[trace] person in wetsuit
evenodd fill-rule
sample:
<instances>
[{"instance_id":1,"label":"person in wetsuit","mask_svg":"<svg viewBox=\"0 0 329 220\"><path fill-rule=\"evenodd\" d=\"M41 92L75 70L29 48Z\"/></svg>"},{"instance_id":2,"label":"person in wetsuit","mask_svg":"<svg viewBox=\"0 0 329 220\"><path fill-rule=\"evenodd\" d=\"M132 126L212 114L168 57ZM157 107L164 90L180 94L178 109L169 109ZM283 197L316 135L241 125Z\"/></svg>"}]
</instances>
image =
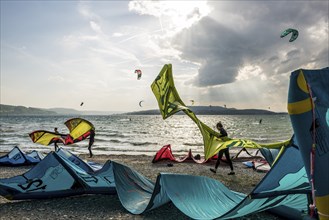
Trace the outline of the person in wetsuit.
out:
<instances>
[{"instance_id":1,"label":"person in wetsuit","mask_svg":"<svg viewBox=\"0 0 329 220\"><path fill-rule=\"evenodd\" d=\"M235 173L233 168L233 164L231 159L230 157L229 150L230 149L226 148L221 150L218 152L218 157L215 165L215 169L211 168L210 169L211 172L216 173L217 171L217 169L220 163L221 157L222 159L223 154L225 154L225 157L230 167L231 171L228 175L234 175ZM226 131L223 127L222 123L220 122L218 122L216 126L216 127L219 131L220 132L220 136L218 137L226 137L228 136Z\"/></svg>"},{"instance_id":2,"label":"person in wetsuit","mask_svg":"<svg viewBox=\"0 0 329 220\"><path fill-rule=\"evenodd\" d=\"M89 141L88 148L90 156L89 155L90 159L93 155L91 148L94 142L95 132L96 131L92 130L90 132Z\"/></svg>"},{"instance_id":3,"label":"person in wetsuit","mask_svg":"<svg viewBox=\"0 0 329 220\"><path fill-rule=\"evenodd\" d=\"M57 145L58 141L57 139L54 143L54 145L55 149L53 150L57 151L58 149L58 143ZM54 129L54 133L57 134L59 134L58 129L56 126Z\"/></svg>"}]
</instances>

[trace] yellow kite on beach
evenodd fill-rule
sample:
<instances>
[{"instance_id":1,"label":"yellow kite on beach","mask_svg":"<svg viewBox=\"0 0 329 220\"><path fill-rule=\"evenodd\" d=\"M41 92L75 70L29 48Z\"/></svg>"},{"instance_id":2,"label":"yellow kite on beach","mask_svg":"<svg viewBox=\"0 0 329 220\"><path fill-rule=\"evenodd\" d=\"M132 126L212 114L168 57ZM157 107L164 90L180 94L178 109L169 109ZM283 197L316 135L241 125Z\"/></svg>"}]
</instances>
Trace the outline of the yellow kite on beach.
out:
<instances>
[{"instance_id":1,"label":"yellow kite on beach","mask_svg":"<svg viewBox=\"0 0 329 220\"><path fill-rule=\"evenodd\" d=\"M38 130L34 131L29 134L30 137L33 142L36 143L47 146L54 143L62 143L65 145L69 145L81 141L85 139L90 135L90 131L95 129L94 125L90 122L84 119L80 118L73 118L68 120L64 123L71 133L67 134L62 134L44 130Z\"/></svg>"},{"instance_id":2,"label":"yellow kite on beach","mask_svg":"<svg viewBox=\"0 0 329 220\"><path fill-rule=\"evenodd\" d=\"M162 69L159 74L151 85L151 88L157 100L161 115L162 115L163 119L166 119L171 116L180 111L182 111L192 119L197 125L203 137L204 147L204 155L206 160L210 158L216 154L220 150L229 147L237 147L256 148L256 149L265 147L266 148L279 148L289 145L290 140L278 143L270 144L259 144L249 140L239 139L233 139L225 137L221 138L219 133L215 131L198 119L194 112L189 109L184 103L181 99L175 87L173 77L171 64L166 64Z\"/></svg>"}]
</instances>

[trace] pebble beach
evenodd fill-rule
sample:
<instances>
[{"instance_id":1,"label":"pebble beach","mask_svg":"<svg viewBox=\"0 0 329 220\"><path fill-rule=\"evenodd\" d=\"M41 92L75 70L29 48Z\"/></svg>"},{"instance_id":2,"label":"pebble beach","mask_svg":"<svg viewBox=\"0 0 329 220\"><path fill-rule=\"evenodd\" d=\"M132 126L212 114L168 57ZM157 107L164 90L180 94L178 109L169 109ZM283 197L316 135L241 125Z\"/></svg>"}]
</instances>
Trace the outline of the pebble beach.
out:
<instances>
[{"instance_id":1,"label":"pebble beach","mask_svg":"<svg viewBox=\"0 0 329 220\"><path fill-rule=\"evenodd\" d=\"M179 219L190 219L180 211L171 203L167 204L159 208L150 211L142 215L134 215L128 212L122 205L117 195L84 195L80 196L37 200L27 200L13 201L0 197L0 219L83 219ZM227 164L221 163L216 174L212 173L209 169L214 167L216 161L211 161L204 164L198 164L191 161L180 163L169 161L161 161L156 163L152 163L153 157L144 155L97 155L90 159L87 155L80 155L81 158L88 161L93 161L102 164L109 160L121 163L133 168L140 173L154 182L158 174L162 172L171 173L177 173L201 176L206 176L220 181L225 185L232 190L248 194L266 174L254 171L241 163L245 161L251 160L251 158L237 158L233 162L236 175L227 175L230 170ZM0 178L7 178L22 174L32 168L32 166L25 166L21 167L1 167L0 172ZM278 220L283 219L268 212L262 212L245 216L238 219L274 219ZM0 155L6 154L2 152ZM174 166L167 166L171 164Z\"/></svg>"}]
</instances>

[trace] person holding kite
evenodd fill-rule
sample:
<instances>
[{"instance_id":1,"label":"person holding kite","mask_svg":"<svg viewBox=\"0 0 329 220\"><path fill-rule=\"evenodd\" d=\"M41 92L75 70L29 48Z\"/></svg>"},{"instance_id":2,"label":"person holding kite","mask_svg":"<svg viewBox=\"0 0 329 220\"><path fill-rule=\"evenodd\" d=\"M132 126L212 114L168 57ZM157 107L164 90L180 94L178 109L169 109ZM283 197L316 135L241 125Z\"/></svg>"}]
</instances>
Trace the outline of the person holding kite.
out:
<instances>
[{"instance_id":1,"label":"person holding kite","mask_svg":"<svg viewBox=\"0 0 329 220\"><path fill-rule=\"evenodd\" d=\"M229 150L230 149L226 148L221 150L218 152L218 157L215 165L215 169L211 168L210 169L211 172L216 173L217 171L217 169L220 163L221 157L222 159L223 154L225 154L225 157L230 167L231 171L228 175L234 175L235 173L233 168L233 164L230 157ZM226 137L228 136L226 131L223 127L222 123L220 122L218 122L216 126L216 127L220 132L220 136L218 137Z\"/></svg>"},{"instance_id":2,"label":"person holding kite","mask_svg":"<svg viewBox=\"0 0 329 220\"><path fill-rule=\"evenodd\" d=\"M90 156L89 155L90 159L93 155L91 148L94 142L95 132L93 128L92 130L90 130L89 142L88 147L89 152Z\"/></svg>"},{"instance_id":3,"label":"person holding kite","mask_svg":"<svg viewBox=\"0 0 329 220\"><path fill-rule=\"evenodd\" d=\"M58 149L58 141L57 139L54 143L54 150L57 151ZM55 134L59 134L57 126L56 128L55 126L54 131Z\"/></svg>"}]
</instances>

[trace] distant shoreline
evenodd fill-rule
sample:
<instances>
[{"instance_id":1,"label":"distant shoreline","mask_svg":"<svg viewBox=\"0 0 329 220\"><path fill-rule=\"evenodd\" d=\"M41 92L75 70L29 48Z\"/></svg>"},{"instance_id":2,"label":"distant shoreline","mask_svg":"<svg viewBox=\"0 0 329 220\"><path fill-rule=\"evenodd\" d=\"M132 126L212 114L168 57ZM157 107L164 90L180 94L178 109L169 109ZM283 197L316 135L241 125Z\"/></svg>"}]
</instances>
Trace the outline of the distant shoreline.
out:
<instances>
[{"instance_id":1,"label":"distant shoreline","mask_svg":"<svg viewBox=\"0 0 329 220\"><path fill-rule=\"evenodd\" d=\"M114 115L161 115L159 109L145 110L141 111L125 112L87 111L79 111L74 109L58 108L45 109L20 106L16 106L6 105L0 104L0 117L13 116L71 116L75 117L79 116L98 116L105 115L103 116ZM219 106L187 106L197 115L279 115L289 114L286 112L275 112L267 110L257 109L244 109L226 108ZM181 111L176 114L183 114Z\"/></svg>"}]
</instances>

